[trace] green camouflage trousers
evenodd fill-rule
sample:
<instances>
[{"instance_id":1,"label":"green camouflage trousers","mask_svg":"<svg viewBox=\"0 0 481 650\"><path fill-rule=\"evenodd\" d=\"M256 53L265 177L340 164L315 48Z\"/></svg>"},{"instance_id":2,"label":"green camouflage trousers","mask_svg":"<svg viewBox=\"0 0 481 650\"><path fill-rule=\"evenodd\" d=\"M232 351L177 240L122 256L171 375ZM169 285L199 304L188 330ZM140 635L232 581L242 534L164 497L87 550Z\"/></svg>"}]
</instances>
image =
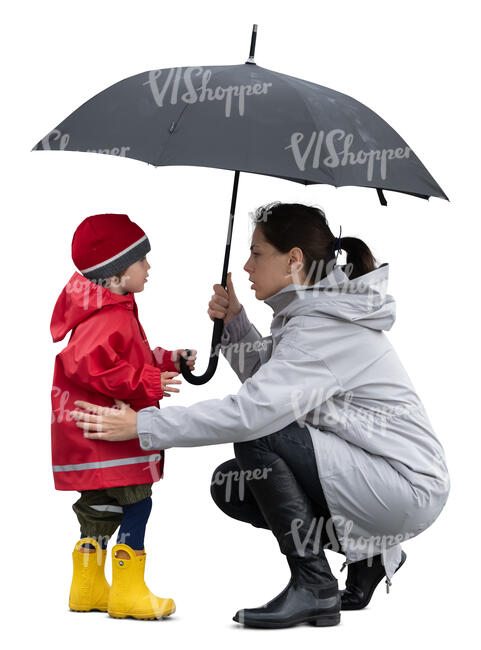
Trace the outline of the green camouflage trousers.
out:
<instances>
[{"instance_id":1,"label":"green camouflage trousers","mask_svg":"<svg viewBox=\"0 0 481 650\"><path fill-rule=\"evenodd\" d=\"M135 503L148 497L152 496L152 483L144 484L114 487L95 490L80 491L81 496L72 506L80 524L80 537L93 537L100 542L102 537L107 542L121 523L123 511L122 506Z\"/></svg>"}]
</instances>

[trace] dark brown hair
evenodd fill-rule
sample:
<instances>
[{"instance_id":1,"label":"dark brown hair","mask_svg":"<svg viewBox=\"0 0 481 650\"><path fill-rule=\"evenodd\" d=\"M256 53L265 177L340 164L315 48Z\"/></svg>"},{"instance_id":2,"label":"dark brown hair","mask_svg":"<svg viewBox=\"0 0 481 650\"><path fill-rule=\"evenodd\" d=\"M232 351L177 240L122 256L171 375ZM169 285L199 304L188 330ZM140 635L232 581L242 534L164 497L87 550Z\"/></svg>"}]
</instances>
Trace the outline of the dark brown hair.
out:
<instances>
[{"instance_id":1,"label":"dark brown hair","mask_svg":"<svg viewBox=\"0 0 481 650\"><path fill-rule=\"evenodd\" d=\"M299 247L303 253L303 270L310 285L314 284L325 277L334 266L336 254L334 248L337 238L331 231L324 213L320 208L297 203L283 203L276 201L257 208L253 216L253 224L260 228L265 239L281 253L287 253L292 247ZM360 239L353 237L341 237L341 248L347 252L347 265L343 268L350 279L354 279L371 271L376 268L376 260L367 245Z\"/></svg>"}]
</instances>

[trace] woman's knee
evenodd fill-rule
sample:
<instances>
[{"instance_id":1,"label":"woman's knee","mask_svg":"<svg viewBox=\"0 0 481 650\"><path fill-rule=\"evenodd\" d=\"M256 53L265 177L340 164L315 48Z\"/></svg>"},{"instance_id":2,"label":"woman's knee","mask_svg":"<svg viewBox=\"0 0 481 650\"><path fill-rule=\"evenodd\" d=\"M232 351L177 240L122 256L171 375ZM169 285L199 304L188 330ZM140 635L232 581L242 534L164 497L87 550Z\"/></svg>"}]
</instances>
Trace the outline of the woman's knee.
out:
<instances>
[{"instance_id":1,"label":"woman's knee","mask_svg":"<svg viewBox=\"0 0 481 650\"><path fill-rule=\"evenodd\" d=\"M211 495L214 501L221 509L225 510L225 485L227 481L232 482L233 478L237 477L238 479L240 469L236 457L222 463L214 470L211 481L210 489Z\"/></svg>"},{"instance_id":2,"label":"woman's knee","mask_svg":"<svg viewBox=\"0 0 481 650\"><path fill-rule=\"evenodd\" d=\"M240 467L236 457L219 465L213 473L210 489L212 498L215 503L223 513L230 517L243 522L249 523L256 527L268 529L268 526L251 493L246 482L246 473Z\"/></svg>"}]
</instances>

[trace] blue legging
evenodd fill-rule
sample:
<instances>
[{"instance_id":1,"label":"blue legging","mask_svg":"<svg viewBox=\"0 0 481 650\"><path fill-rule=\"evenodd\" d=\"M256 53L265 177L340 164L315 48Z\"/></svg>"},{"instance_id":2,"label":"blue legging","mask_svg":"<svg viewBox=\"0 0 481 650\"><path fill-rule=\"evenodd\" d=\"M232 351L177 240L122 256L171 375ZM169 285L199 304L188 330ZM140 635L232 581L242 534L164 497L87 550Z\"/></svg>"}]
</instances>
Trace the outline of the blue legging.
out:
<instances>
[{"instance_id":1,"label":"blue legging","mask_svg":"<svg viewBox=\"0 0 481 650\"><path fill-rule=\"evenodd\" d=\"M152 509L152 498L148 497L135 503L122 506L123 512L122 519L117 538L117 543L123 543L128 544L133 550L140 550L144 549L144 540L146 525ZM101 543L103 549L107 549L107 540L102 536ZM93 545L86 543L81 546L94 549Z\"/></svg>"}]
</instances>

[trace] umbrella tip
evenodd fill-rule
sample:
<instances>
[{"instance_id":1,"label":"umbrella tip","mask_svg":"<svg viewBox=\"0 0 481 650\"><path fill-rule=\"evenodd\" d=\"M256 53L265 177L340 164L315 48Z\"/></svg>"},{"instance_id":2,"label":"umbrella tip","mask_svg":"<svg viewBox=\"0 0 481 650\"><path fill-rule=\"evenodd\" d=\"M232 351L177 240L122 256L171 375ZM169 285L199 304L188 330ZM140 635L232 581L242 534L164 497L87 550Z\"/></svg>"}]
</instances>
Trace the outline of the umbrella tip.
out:
<instances>
[{"instance_id":1,"label":"umbrella tip","mask_svg":"<svg viewBox=\"0 0 481 650\"><path fill-rule=\"evenodd\" d=\"M255 66L254 57L255 49L257 33L257 24L254 24L253 27L252 31L250 48L249 57L247 61L244 63L249 64L254 64Z\"/></svg>"}]
</instances>

